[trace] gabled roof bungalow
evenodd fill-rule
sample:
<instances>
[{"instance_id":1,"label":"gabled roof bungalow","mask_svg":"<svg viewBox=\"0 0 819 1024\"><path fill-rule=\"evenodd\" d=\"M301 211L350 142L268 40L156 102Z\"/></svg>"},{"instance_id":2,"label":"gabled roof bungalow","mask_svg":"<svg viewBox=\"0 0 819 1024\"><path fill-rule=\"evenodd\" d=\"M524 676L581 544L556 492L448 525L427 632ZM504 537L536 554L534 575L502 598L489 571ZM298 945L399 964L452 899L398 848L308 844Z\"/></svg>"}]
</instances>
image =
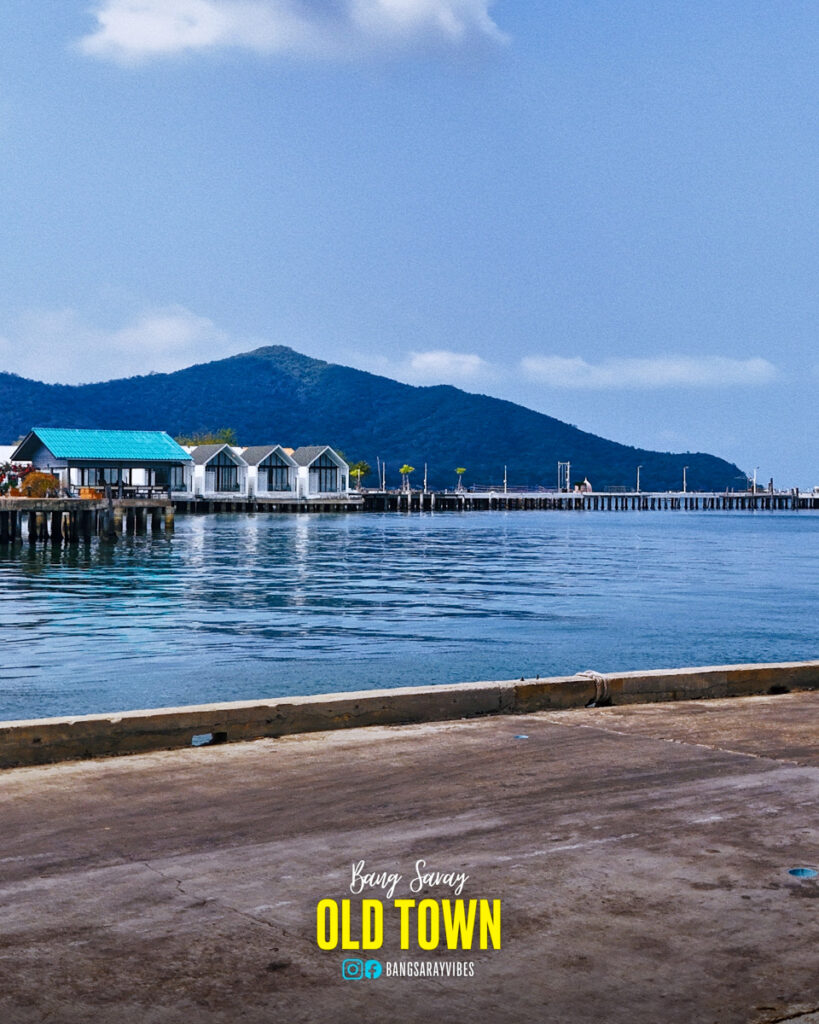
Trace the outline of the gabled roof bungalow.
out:
<instances>
[{"instance_id":1,"label":"gabled roof bungalow","mask_svg":"<svg viewBox=\"0 0 819 1024\"><path fill-rule=\"evenodd\" d=\"M292 452L292 457L298 467L298 478L299 496L307 498L331 495L347 492L349 481L349 466L334 449L326 446L303 446Z\"/></svg>"},{"instance_id":2,"label":"gabled roof bungalow","mask_svg":"<svg viewBox=\"0 0 819 1024\"><path fill-rule=\"evenodd\" d=\"M191 456L164 431L76 429L71 428L36 427L28 434L13 452L12 462L30 461L35 470L52 473L59 479L61 488L71 491L81 487L103 488L107 486L118 493L132 493L137 490L158 488L166 491L184 489L186 467L191 463Z\"/></svg>"},{"instance_id":3,"label":"gabled roof bungalow","mask_svg":"<svg viewBox=\"0 0 819 1024\"><path fill-rule=\"evenodd\" d=\"M212 499L225 498L243 498L247 496L248 465L242 456L227 443L200 445L190 449L193 465L192 489L195 495Z\"/></svg>"},{"instance_id":4,"label":"gabled roof bungalow","mask_svg":"<svg viewBox=\"0 0 819 1024\"><path fill-rule=\"evenodd\" d=\"M247 474L248 496L285 498L292 497L297 493L298 473L298 464L282 445L258 445L245 448L241 454L248 467Z\"/></svg>"}]
</instances>

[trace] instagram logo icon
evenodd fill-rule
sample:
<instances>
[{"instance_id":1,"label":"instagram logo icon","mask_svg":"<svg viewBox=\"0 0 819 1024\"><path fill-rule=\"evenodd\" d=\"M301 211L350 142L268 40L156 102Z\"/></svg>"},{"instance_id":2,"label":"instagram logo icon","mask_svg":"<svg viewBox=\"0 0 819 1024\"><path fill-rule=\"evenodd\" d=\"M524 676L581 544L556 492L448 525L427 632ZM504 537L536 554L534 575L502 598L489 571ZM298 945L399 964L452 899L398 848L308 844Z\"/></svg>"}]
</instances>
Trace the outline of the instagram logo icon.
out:
<instances>
[{"instance_id":1,"label":"instagram logo icon","mask_svg":"<svg viewBox=\"0 0 819 1024\"><path fill-rule=\"evenodd\" d=\"M349 980L376 979L380 977L383 969L380 961L376 960L369 960L365 962L359 959L347 959L342 962L342 979Z\"/></svg>"}]
</instances>

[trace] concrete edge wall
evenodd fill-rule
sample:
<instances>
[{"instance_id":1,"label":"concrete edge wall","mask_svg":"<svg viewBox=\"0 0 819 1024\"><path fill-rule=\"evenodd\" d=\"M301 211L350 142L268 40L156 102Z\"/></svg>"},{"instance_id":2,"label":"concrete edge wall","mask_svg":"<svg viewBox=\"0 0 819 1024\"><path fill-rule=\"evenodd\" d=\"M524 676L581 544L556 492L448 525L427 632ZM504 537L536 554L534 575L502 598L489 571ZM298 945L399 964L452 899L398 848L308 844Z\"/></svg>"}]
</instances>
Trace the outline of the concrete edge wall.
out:
<instances>
[{"instance_id":1,"label":"concrete edge wall","mask_svg":"<svg viewBox=\"0 0 819 1024\"><path fill-rule=\"evenodd\" d=\"M100 756L130 754L191 746L195 736L212 744L373 725L396 725L450 720L496 714L509 714L584 707L595 700L598 704L624 704L741 696L819 689L819 661L772 664L719 666L608 674L588 673L575 676L328 694L263 701L251 701L135 711L117 714L0 722L0 768L42 764Z\"/></svg>"}]
</instances>

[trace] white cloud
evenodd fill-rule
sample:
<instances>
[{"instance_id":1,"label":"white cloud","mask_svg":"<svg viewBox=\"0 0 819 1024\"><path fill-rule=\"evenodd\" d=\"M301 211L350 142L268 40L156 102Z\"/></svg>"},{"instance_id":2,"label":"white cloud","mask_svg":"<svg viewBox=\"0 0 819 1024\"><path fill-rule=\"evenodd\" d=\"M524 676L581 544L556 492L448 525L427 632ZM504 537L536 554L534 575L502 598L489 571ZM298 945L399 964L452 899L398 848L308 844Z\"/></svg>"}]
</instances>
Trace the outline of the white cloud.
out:
<instances>
[{"instance_id":1,"label":"white cloud","mask_svg":"<svg viewBox=\"0 0 819 1024\"><path fill-rule=\"evenodd\" d=\"M237 48L265 54L293 54L301 56L337 56L371 50L391 49L431 41L457 44L473 36L501 41L505 38L488 13L493 0L99 0L92 12L97 22L94 30L80 41L80 49L87 54L129 65L178 54Z\"/></svg>"},{"instance_id":2,"label":"white cloud","mask_svg":"<svg viewBox=\"0 0 819 1024\"><path fill-rule=\"evenodd\" d=\"M98 381L154 372L167 372L250 349L259 343L255 340L234 338L210 321L179 305L143 311L123 326L108 329L88 323L76 310L41 311L25 314L0 336L0 370L47 382L74 383Z\"/></svg>"},{"instance_id":3,"label":"white cloud","mask_svg":"<svg viewBox=\"0 0 819 1024\"><path fill-rule=\"evenodd\" d=\"M692 357L676 356L649 358L611 358L597 364L590 363L580 357L534 356L521 359L521 371L529 380L546 384L555 388L601 390L617 389L704 388L766 384L777 376L776 366L762 358L737 359L719 356Z\"/></svg>"},{"instance_id":4,"label":"white cloud","mask_svg":"<svg viewBox=\"0 0 819 1024\"><path fill-rule=\"evenodd\" d=\"M345 355L337 355L338 360L346 365L354 366L365 371L413 385L427 385L450 384L470 390L486 385L497 377L497 368L476 354L440 350L412 351L404 357L392 358L380 353L376 354L357 350L348 350Z\"/></svg>"},{"instance_id":5,"label":"white cloud","mask_svg":"<svg viewBox=\"0 0 819 1024\"><path fill-rule=\"evenodd\" d=\"M491 369L490 365L478 355L440 350L433 350L422 352L411 352L403 371L417 383L464 382L475 381L485 376Z\"/></svg>"}]
</instances>

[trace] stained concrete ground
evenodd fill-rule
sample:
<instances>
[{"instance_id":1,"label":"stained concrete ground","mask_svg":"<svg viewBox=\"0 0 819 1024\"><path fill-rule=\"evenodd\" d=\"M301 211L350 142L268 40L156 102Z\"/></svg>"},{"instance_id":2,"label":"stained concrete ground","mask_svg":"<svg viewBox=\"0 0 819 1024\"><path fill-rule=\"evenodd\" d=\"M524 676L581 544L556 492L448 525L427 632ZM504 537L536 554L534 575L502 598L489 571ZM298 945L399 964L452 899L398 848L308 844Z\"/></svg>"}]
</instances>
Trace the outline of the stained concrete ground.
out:
<instances>
[{"instance_id":1,"label":"stained concrete ground","mask_svg":"<svg viewBox=\"0 0 819 1024\"><path fill-rule=\"evenodd\" d=\"M819 880L793 878L790 867L819 865L819 693L570 711L416 726L363 729L4 772L0 778L0 1020L9 1024L221 1024L269 1022L512 1024L759 1024L780 1021L819 1023ZM404 874L396 896L404 896L419 857L431 868L470 874L462 896L502 900L502 949L482 952L400 952L390 919L381 961L474 962L472 977L342 980L342 952L317 949L314 918L319 899L347 897L352 862Z\"/></svg>"}]
</instances>

